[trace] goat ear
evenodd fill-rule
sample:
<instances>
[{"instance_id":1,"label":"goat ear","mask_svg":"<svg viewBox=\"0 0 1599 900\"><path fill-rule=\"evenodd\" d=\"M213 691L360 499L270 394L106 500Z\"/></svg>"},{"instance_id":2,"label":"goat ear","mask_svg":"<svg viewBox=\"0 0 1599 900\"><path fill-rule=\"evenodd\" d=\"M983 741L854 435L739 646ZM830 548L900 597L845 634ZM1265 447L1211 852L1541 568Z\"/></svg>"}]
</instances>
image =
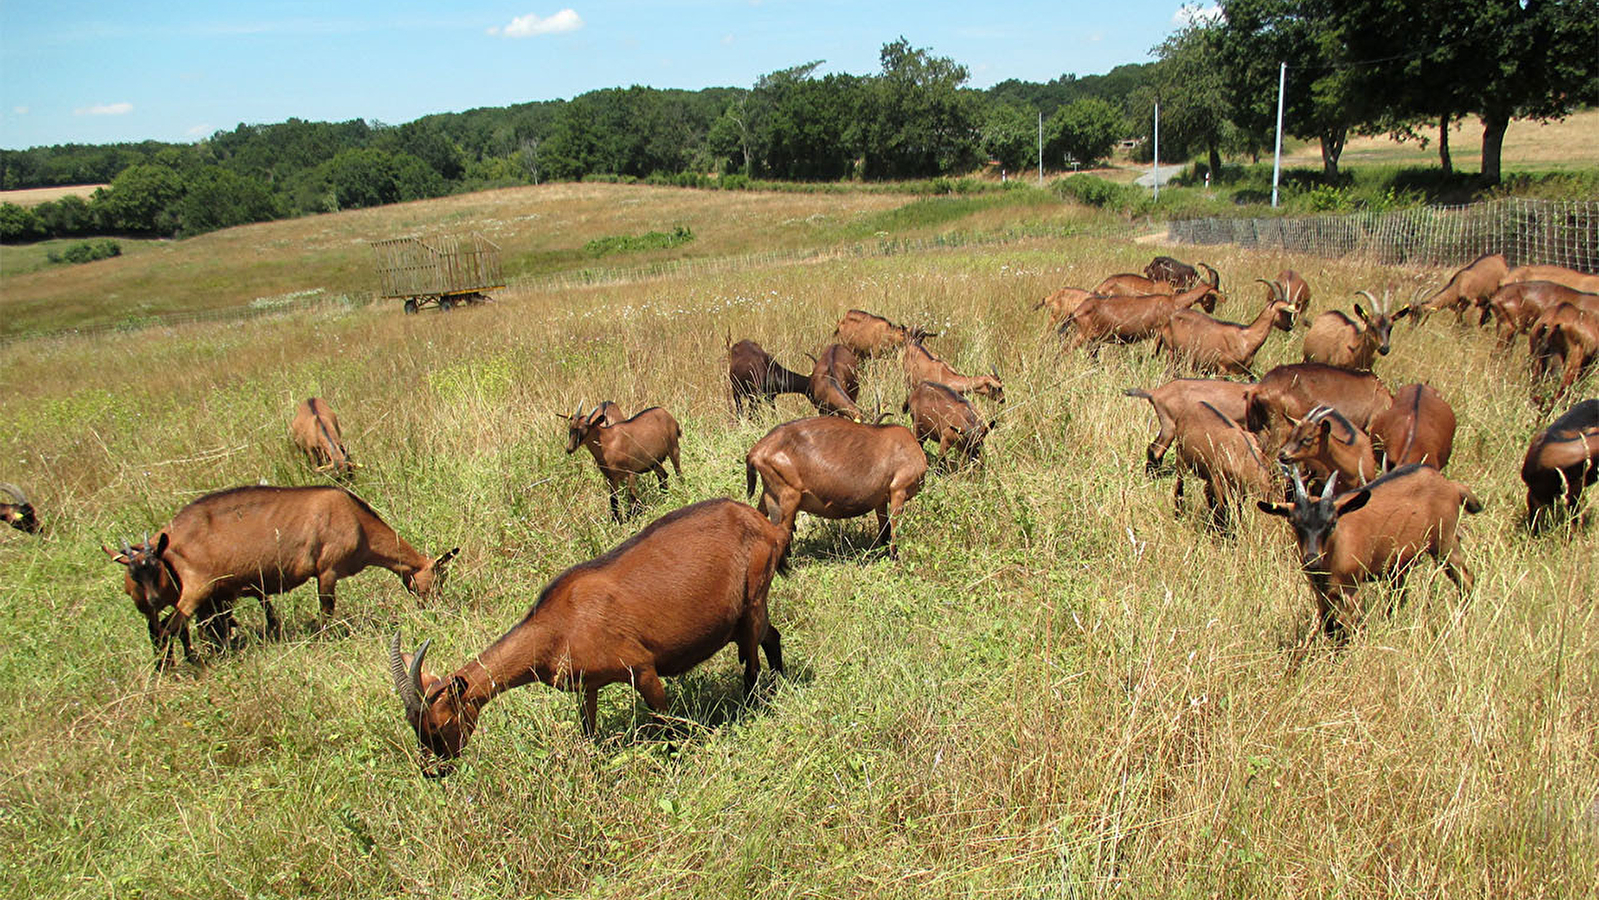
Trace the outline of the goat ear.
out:
<instances>
[{"instance_id":1,"label":"goat ear","mask_svg":"<svg viewBox=\"0 0 1599 900\"><path fill-rule=\"evenodd\" d=\"M1341 516L1355 511L1365 506L1370 498L1370 491L1366 489L1362 489L1339 504L1338 513Z\"/></svg>"},{"instance_id":2,"label":"goat ear","mask_svg":"<svg viewBox=\"0 0 1599 900\"><path fill-rule=\"evenodd\" d=\"M459 703L466 693L468 688L468 682L463 676L457 675L450 679L446 689L452 703Z\"/></svg>"},{"instance_id":3,"label":"goat ear","mask_svg":"<svg viewBox=\"0 0 1599 900\"><path fill-rule=\"evenodd\" d=\"M1257 507L1264 513L1275 516L1287 518L1290 514L1291 508L1284 504L1274 503L1262 500L1258 500Z\"/></svg>"},{"instance_id":4,"label":"goat ear","mask_svg":"<svg viewBox=\"0 0 1599 900\"><path fill-rule=\"evenodd\" d=\"M1364 320L1369 320L1369 317L1358 302L1354 306L1354 310L1359 317Z\"/></svg>"},{"instance_id":5,"label":"goat ear","mask_svg":"<svg viewBox=\"0 0 1599 900\"><path fill-rule=\"evenodd\" d=\"M1410 315L1414 312L1414 307L1410 306L1406 306L1395 312L1391 317L1391 319L1396 321Z\"/></svg>"},{"instance_id":6,"label":"goat ear","mask_svg":"<svg viewBox=\"0 0 1599 900\"><path fill-rule=\"evenodd\" d=\"M169 543L169 534L164 531L160 533L152 555L159 557L167 550Z\"/></svg>"},{"instance_id":7,"label":"goat ear","mask_svg":"<svg viewBox=\"0 0 1599 900\"><path fill-rule=\"evenodd\" d=\"M436 570L448 564L459 552L460 548L455 547L441 555L434 561L433 566Z\"/></svg>"}]
</instances>

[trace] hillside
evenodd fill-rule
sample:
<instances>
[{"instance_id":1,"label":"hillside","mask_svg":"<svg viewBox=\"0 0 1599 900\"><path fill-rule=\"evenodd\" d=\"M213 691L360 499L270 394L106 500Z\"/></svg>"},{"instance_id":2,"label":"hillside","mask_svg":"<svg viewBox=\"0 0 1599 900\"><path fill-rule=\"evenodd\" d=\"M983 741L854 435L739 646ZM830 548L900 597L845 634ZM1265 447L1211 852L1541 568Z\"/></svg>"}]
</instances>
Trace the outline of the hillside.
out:
<instances>
[{"instance_id":1,"label":"hillside","mask_svg":"<svg viewBox=\"0 0 1599 900\"><path fill-rule=\"evenodd\" d=\"M1154 416L1123 389L1163 382L1167 365L1140 346L1067 356L1034 303L1057 287L1143 266L1152 249L1118 237L1079 233L550 291L507 291L499 303L440 315L336 304L262 320L25 341L6 347L0 480L25 486L48 527L41 537L0 528L0 738L7 751L0 791L4 894L25 897L925 897L1586 896L1599 878L1595 737L1599 696L1599 539L1591 515L1536 538L1525 531L1519 465L1529 438L1549 420L1530 402L1525 358L1443 315L1399 329L1376 371L1392 387L1424 378L1452 402L1460 423L1448 472L1485 502L1461 527L1476 590L1465 599L1430 561L1400 590L1366 586L1364 624L1343 647L1313 637L1312 602L1287 526L1248 507L1230 536L1203 527L1191 477L1186 512L1173 516L1173 481L1143 474ZM551 577L620 543L653 517L710 496L744 497L743 455L770 427L811 410L793 395L756 420L734 420L727 392L726 339L755 338L786 365L803 369L852 306L939 331L928 344L963 372L999 371L1007 396L981 472L930 475L900 522L901 560L871 552L871 519L835 523L801 515L789 574L774 581L769 604L789 668L746 705L732 649L667 684L669 727L660 729L625 685L602 692L597 738L581 736L575 696L534 684L490 704L453 775L425 780L386 665L389 636L431 641L430 665L450 672L520 620ZM487 229L528 272L596 237L689 224L697 238L683 252L729 254L931 229L929 208L882 196L736 194L591 185L523 189L238 229L60 272L8 278L0 310L48 323L57 305L98 316L136 297L152 311L308 289L365 290L368 238L410 230ZM462 548L442 591L422 606L383 570L340 581L334 627L319 631L313 588L276 599L287 637L265 640L259 603L239 602L240 646L157 675L144 625L100 545L144 536L202 493L242 484L322 484L286 441L294 404L314 394L335 404L360 472L353 488L424 553ZM610 398L630 412L660 404L682 423L682 471L634 523L613 524L592 459L565 453L562 413ZM1221 248L1207 254L1231 293L1220 314L1246 320L1262 303L1255 279L1291 265L1313 284L1318 312L1364 289L1407 296L1449 272ZM1085 214L1057 204L949 208L990 232ZM905 392L897 359L866 364L862 405L895 413ZM1301 331L1271 334L1256 371L1299 358Z\"/></svg>"}]
</instances>

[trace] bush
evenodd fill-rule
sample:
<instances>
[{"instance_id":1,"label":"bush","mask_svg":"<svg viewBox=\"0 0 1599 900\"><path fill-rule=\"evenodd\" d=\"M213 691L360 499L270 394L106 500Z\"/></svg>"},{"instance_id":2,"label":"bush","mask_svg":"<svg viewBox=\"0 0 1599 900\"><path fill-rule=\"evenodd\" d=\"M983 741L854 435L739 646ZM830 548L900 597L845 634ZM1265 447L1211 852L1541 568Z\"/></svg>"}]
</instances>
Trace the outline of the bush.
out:
<instances>
[{"instance_id":1,"label":"bush","mask_svg":"<svg viewBox=\"0 0 1599 900\"><path fill-rule=\"evenodd\" d=\"M47 235L44 223L34 211L12 203L0 203L0 242L10 243L37 240Z\"/></svg>"},{"instance_id":2,"label":"bush","mask_svg":"<svg viewBox=\"0 0 1599 900\"><path fill-rule=\"evenodd\" d=\"M657 249L669 249L693 240L694 236L691 230L683 225L678 225L669 233L653 231L638 236L628 235L609 236L588 241L584 247L585 252L596 257L614 253L636 252Z\"/></svg>"},{"instance_id":3,"label":"bush","mask_svg":"<svg viewBox=\"0 0 1599 900\"><path fill-rule=\"evenodd\" d=\"M1086 205L1122 212L1135 208L1145 197L1145 192L1135 186L1119 184L1093 175L1078 174L1052 182L1051 189L1059 196L1075 200Z\"/></svg>"},{"instance_id":4,"label":"bush","mask_svg":"<svg viewBox=\"0 0 1599 900\"><path fill-rule=\"evenodd\" d=\"M51 263L60 264L80 264L122 255L119 242L108 239L96 239L98 240L81 241L70 245L60 252L51 251L46 255Z\"/></svg>"}]
</instances>

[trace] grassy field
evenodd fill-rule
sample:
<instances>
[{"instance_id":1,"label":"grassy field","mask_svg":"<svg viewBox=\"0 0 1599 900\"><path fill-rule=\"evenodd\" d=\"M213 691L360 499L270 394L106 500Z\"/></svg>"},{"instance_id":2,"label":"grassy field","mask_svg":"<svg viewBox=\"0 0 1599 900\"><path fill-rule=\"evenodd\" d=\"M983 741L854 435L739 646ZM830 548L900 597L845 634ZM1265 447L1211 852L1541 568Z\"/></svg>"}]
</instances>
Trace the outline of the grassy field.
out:
<instances>
[{"instance_id":1,"label":"grassy field","mask_svg":"<svg viewBox=\"0 0 1599 900\"><path fill-rule=\"evenodd\" d=\"M1344 648L1309 642L1312 602L1284 524L1247 510L1236 537L1209 534L1193 512L1172 516L1171 482L1141 472L1154 418L1120 391L1167 377L1143 348L1107 350L1100 365L1064 355L1032 304L1052 288L1143 265L1149 247L1081 236L532 295L442 316L335 307L268 320L12 345L0 394L0 478L30 488L50 529L43 537L0 532L0 742L7 750L0 776L0 895L54 897L929 897L1589 896L1599 876L1599 539L1590 523L1533 539L1522 529L1519 458L1545 420L1528 401L1525 360L1442 318L1400 330L1377 371L1392 385L1425 378L1453 402L1461 423L1449 472L1487 502L1461 529L1477 590L1464 600L1438 571L1422 566L1404 594L1368 587L1369 622ZM587 456L565 456L555 413L610 397L630 410L662 404L683 423L683 477L651 500L648 518L708 496L743 496L743 452L775 423L809 412L794 396L763 421L734 422L725 382L724 336L755 338L791 367L819 348L849 306L939 329L934 348L963 370L999 369L1009 398L983 475L931 476L904 518L898 563L869 552L870 526L801 517L791 575L775 582L771 604L792 673L746 707L732 650L667 685L677 732L663 738L626 688L603 693L598 741L580 736L574 696L532 686L492 703L452 777L427 782L384 667L388 635L433 639L433 666L456 667L518 620L546 580L633 533L608 521L603 483ZM444 592L423 609L384 571L340 583L340 626L317 634L314 596L304 588L278 602L289 632L157 676L142 623L98 544L155 530L200 493L240 484L317 482L286 441L293 404L314 393L335 403L362 473L355 489L423 551L464 548ZM336 287L362 277L366 236L500 221L513 255L688 221L703 251L790 246L872 223L894 200L867 196L763 197L564 186L355 213L209 235L234 295L269 295L292 286L282 272L254 280L265 256L298 261L300 279ZM1224 249L1210 259L1237 290L1223 314L1246 319L1262 300L1250 280L1292 264L1310 280L1322 307L1360 287L1404 294L1447 273ZM896 410L904 392L893 360L869 367L864 402ZM148 269L178 292L202 274L194 262ZM1265 365L1296 359L1298 334L1267 343ZM260 611L246 600L240 620L258 634ZM518 214L546 224L515 238Z\"/></svg>"},{"instance_id":2,"label":"grassy field","mask_svg":"<svg viewBox=\"0 0 1599 900\"><path fill-rule=\"evenodd\" d=\"M0 203L11 203L25 207L32 207L47 202L52 202L68 196L76 196L87 200L97 189L109 186L104 184L88 184L0 191Z\"/></svg>"},{"instance_id":3,"label":"grassy field","mask_svg":"<svg viewBox=\"0 0 1599 900\"><path fill-rule=\"evenodd\" d=\"M1565 119L1546 122L1517 119L1506 131L1502 152L1503 172L1573 172L1599 168L1599 108L1577 112ZM1341 166L1437 166L1437 122L1420 132L1430 140L1425 148L1415 141L1399 143L1385 135L1350 138L1339 161ZM1483 126L1478 118L1471 117L1453 122L1450 134L1451 163L1459 170L1480 171ZM1285 153L1285 166L1321 166L1321 155L1319 142L1298 142Z\"/></svg>"}]
</instances>

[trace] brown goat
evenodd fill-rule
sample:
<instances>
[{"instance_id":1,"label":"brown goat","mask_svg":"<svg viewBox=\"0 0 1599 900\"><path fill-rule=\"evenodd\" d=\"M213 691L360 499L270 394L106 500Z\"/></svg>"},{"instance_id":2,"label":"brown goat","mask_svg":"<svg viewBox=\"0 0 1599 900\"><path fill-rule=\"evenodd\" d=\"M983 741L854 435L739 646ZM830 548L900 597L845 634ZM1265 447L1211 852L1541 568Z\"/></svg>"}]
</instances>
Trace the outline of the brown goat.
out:
<instances>
[{"instance_id":1,"label":"brown goat","mask_svg":"<svg viewBox=\"0 0 1599 900\"><path fill-rule=\"evenodd\" d=\"M1144 275L1155 281L1165 281L1181 291L1192 287L1199 277L1198 271L1192 266L1168 256L1156 256L1143 270Z\"/></svg>"},{"instance_id":2,"label":"brown goat","mask_svg":"<svg viewBox=\"0 0 1599 900\"><path fill-rule=\"evenodd\" d=\"M1075 326L1076 334L1068 349L1074 350L1088 344L1092 356L1096 358L1101 343L1132 343L1153 337L1176 311L1188 308L1204 299L1217 296L1216 287L1202 283L1191 290L1178 294L1127 296L1096 296L1086 299L1058 328L1063 335L1067 328Z\"/></svg>"},{"instance_id":3,"label":"brown goat","mask_svg":"<svg viewBox=\"0 0 1599 900\"><path fill-rule=\"evenodd\" d=\"M1270 493L1272 477L1255 437L1210 403L1201 401L1197 406L1189 409L1177 420L1175 445L1178 459L1174 496L1175 511L1181 513L1185 471L1191 471L1205 482L1208 522L1212 527L1226 528L1230 519L1230 511L1239 505L1247 494L1265 498Z\"/></svg>"},{"instance_id":4,"label":"brown goat","mask_svg":"<svg viewBox=\"0 0 1599 900\"><path fill-rule=\"evenodd\" d=\"M334 612L336 582L375 565L391 570L420 601L429 597L458 548L430 560L401 538L364 501L342 488L246 486L209 494L183 507L157 537L133 549L125 540L120 552L102 547L112 560L127 567L124 588L145 616L159 666L170 662L173 636L180 636L186 653L192 657L186 622L199 611L213 612L224 619L218 637L225 639L233 600L244 593L262 600L270 634L280 630L267 596L285 593L314 577L324 624ZM158 616L168 606L175 608L163 623Z\"/></svg>"},{"instance_id":5,"label":"brown goat","mask_svg":"<svg viewBox=\"0 0 1599 900\"><path fill-rule=\"evenodd\" d=\"M1318 490L1335 474L1345 486L1365 484L1378 476L1379 470L1371 439L1364 431L1354 425L1341 413L1329 406L1318 406L1294 425L1276 456L1282 466L1299 466L1311 475L1306 481L1312 491Z\"/></svg>"},{"instance_id":6,"label":"brown goat","mask_svg":"<svg viewBox=\"0 0 1599 900\"><path fill-rule=\"evenodd\" d=\"M1292 420L1302 419L1315 407L1325 405L1335 408L1357 427L1367 429L1376 415L1389 407L1394 398L1375 375L1318 363L1301 363L1277 366L1246 391L1246 428L1262 437L1261 442L1268 455L1275 454Z\"/></svg>"},{"instance_id":7,"label":"brown goat","mask_svg":"<svg viewBox=\"0 0 1599 900\"><path fill-rule=\"evenodd\" d=\"M1436 390L1427 384L1415 383L1400 387L1390 405L1370 420L1370 436L1375 447L1383 455L1383 468L1392 469L1411 464L1427 464L1442 471L1449 461L1456 427L1456 418L1451 406Z\"/></svg>"},{"instance_id":8,"label":"brown goat","mask_svg":"<svg viewBox=\"0 0 1599 900\"><path fill-rule=\"evenodd\" d=\"M652 406L613 426L604 424L601 407L597 408L587 416L583 416L580 409L569 418L567 453L571 454L580 446L587 447L608 484L611 515L616 522L624 521L619 495L622 484L626 483L630 501L628 515L636 514L644 506L637 492L636 477L644 472L655 472L664 490L669 481L662 462L669 458L677 475L681 478L678 443L682 433L677 422L666 410Z\"/></svg>"},{"instance_id":9,"label":"brown goat","mask_svg":"<svg viewBox=\"0 0 1599 900\"><path fill-rule=\"evenodd\" d=\"M1417 305L1418 312L1427 314L1448 308L1456 310L1458 319L1463 319L1467 311L1475 307L1482 311L1478 324L1485 322L1488 316L1487 301L1499 287L1509 271L1505 258L1496 252L1482 255L1454 273L1444 287Z\"/></svg>"},{"instance_id":10,"label":"brown goat","mask_svg":"<svg viewBox=\"0 0 1599 900\"><path fill-rule=\"evenodd\" d=\"M1152 294L1171 294L1184 290L1166 281L1135 273L1119 273L1108 276L1090 290L1090 294L1096 296L1140 296Z\"/></svg>"},{"instance_id":11,"label":"brown goat","mask_svg":"<svg viewBox=\"0 0 1599 900\"><path fill-rule=\"evenodd\" d=\"M317 471L330 471L337 478L349 478L359 466L351 460L343 441L337 415L325 399L311 397L299 404L289 426L292 439L310 458Z\"/></svg>"},{"instance_id":12,"label":"brown goat","mask_svg":"<svg viewBox=\"0 0 1599 900\"><path fill-rule=\"evenodd\" d=\"M808 396L818 412L824 415L841 415L857 420L863 419L864 415L857 405L859 393L859 364L855 354L849 347L836 343L826 346L819 357L813 357L813 368L808 380Z\"/></svg>"},{"instance_id":13,"label":"brown goat","mask_svg":"<svg viewBox=\"0 0 1599 900\"><path fill-rule=\"evenodd\" d=\"M1202 379L1176 379L1152 391L1129 389L1124 391L1126 396L1148 399L1157 417L1159 432L1146 451L1146 472L1153 476L1157 474L1167 450L1177 436L1177 422L1202 403L1207 404L1236 423L1243 424L1246 420L1247 401L1246 394L1253 385L1229 381Z\"/></svg>"},{"instance_id":14,"label":"brown goat","mask_svg":"<svg viewBox=\"0 0 1599 900\"><path fill-rule=\"evenodd\" d=\"M1299 273L1291 269L1283 269L1278 274L1275 282L1266 282L1262 279L1256 279L1268 285L1267 298L1268 302L1273 295L1272 287L1295 309L1296 318L1307 321L1311 302L1311 293L1308 283Z\"/></svg>"},{"instance_id":15,"label":"brown goat","mask_svg":"<svg viewBox=\"0 0 1599 900\"><path fill-rule=\"evenodd\" d=\"M1032 309L1048 308L1051 327L1058 327L1059 323L1072 313L1082 302L1092 295L1089 290L1078 288L1066 287L1053 292L1034 305Z\"/></svg>"},{"instance_id":16,"label":"brown goat","mask_svg":"<svg viewBox=\"0 0 1599 900\"><path fill-rule=\"evenodd\" d=\"M1577 380L1581 373L1599 357L1599 295L1595 295L1593 303L1562 303L1541 315L1529 330L1529 346L1533 360L1533 376L1535 381L1543 378L1552 362L1559 360L1564 370L1558 387L1543 400L1544 408L1552 406Z\"/></svg>"},{"instance_id":17,"label":"brown goat","mask_svg":"<svg viewBox=\"0 0 1599 900\"><path fill-rule=\"evenodd\" d=\"M1003 384L996 372L988 375L965 376L958 373L944 361L925 348L920 341L908 341L905 346L902 358L902 363L907 391L924 382L935 382L946 386L960 394L974 393L998 403L1005 403Z\"/></svg>"},{"instance_id":18,"label":"brown goat","mask_svg":"<svg viewBox=\"0 0 1599 900\"><path fill-rule=\"evenodd\" d=\"M1599 293L1599 274L1587 273L1565 267L1550 265L1526 265L1510 270L1505 276L1500 285L1536 281L1544 281L1556 283L1586 293Z\"/></svg>"},{"instance_id":19,"label":"brown goat","mask_svg":"<svg viewBox=\"0 0 1599 900\"><path fill-rule=\"evenodd\" d=\"M1278 285L1267 283L1272 292L1265 307L1249 325L1220 321L1192 309L1178 310L1159 328L1157 350L1162 347L1169 350L1173 365L1184 358L1198 371L1249 375L1252 360L1274 327L1286 332L1292 329L1297 308L1287 301Z\"/></svg>"},{"instance_id":20,"label":"brown goat","mask_svg":"<svg viewBox=\"0 0 1599 900\"><path fill-rule=\"evenodd\" d=\"M37 534L40 527L35 509L21 488L9 483L0 483L0 490L11 496L15 503L0 503L0 520L14 528L29 534Z\"/></svg>"},{"instance_id":21,"label":"brown goat","mask_svg":"<svg viewBox=\"0 0 1599 900\"><path fill-rule=\"evenodd\" d=\"M782 569L791 536L745 505L722 497L669 512L600 557L568 568L549 582L522 620L469 662L445 678L425 670L426 640L414 655L401 653L398 631L390 644L390 675L424 754L423 769L439 775L428 755L449 759L458 756L475 730L483 707L504 691L535 682L583 694L582 723L586 734L594 735L599 689L612 683L631 684L655 713L666 712L666 694L660 678L684 674L732 642L743 665L746 697L754 691L762 650L774 672L783 673L780 634L769 622L768 597L773 576Z\"/></svg>"},{"instance_id":22,"label":"brown goat","mask_svg":"<svg viewBox=\"0 0 1599 900\"><path fill-rule=\"evenodd\" d=\"M890 556L897 558L895 523L905 503L918 493L927 469L926 454L910 429L897 424L866 424L836 417L822 416L788 422L776 427L756 443L746 455L747 494L753 497L758 472L764 489L759 507L776 523L792 534L799 511L830 519L854 518L875 510L878 524L877 545L887 544Z\"/></svg>"},{"instance_id":23,"label":"brown goat","mask_svg":"<svg viewBox=\"0 0 1599 900\"><path fill-rule=\"evenodd\" d=\"M835 339L857 354L866 357L884 355L893 352L908 341L937 336L936 332L928 332L917 326L903 326L895 324L885 318L857 309L850 309L838 323L834 335Z\"/></svg>"},{"instance_id":24,"label":"brown goat","mask_svg":"<svg viewBox=\"0 0 1599 900\"><path fill-rule=\"evenodd\" d=\"M1496 329L1499 350L1508 349L1517 334L1527 332L1538 318L1546 312L1563 303L1584 304L1599 301L1599 294L1588 293L1553 282L1543 281L1524 281L1504 284L1488 300L1489 309L1496 320Z\"/></svg>"},{"instance_id":25,"label":"brown goat","mask_svg":"<svg viewBox=\"0 0 1599 900\"><path fill-rule=\"evenodd\" d=\"M1450 480L1429 466L1404 466L1358 489L1334 497L1337 478L1330 479L1317 500L1310 500L1297 471L1293 476L1293 504L1258 501L1261 511L1288 519L1299 545L1301 566L1311 584L1323 633L1336 639L1360 621L1359 609L1352 603L1358 583L1388 576L1400 581L1421 554L1433 555L1464 596L1470 592L1474 579L1462 559L1457 529L1461 506L1474 515L1482 509L1481 503L1466 486Z\"/></svg>"},{"instance_id":26,"label":"brown goat","mask_svg":"<svg viewBox=\"0 0 1599 900\"><path fill-rule=\"evenodd\" d=\"M781 366L754 340L742 340L729 347L729 379L736 411L739 416L743 416L745 400L750 402L752 411L759 402L773 407L778 394L795 393L809 396L809 379L805 376Z\"/></svg>"},{"instance_id":27,"label":"brown goat","mask_svg":"<svg viewBox=\"0 0 1599 900\"><path fill-rule=\"evenodd\" d=\"M901 411L911 413L914 432L919 443L935 438L939 444L937 463L942 466L948 451L952 448L961 453L972 463L981 463L980 452L989 432L998 425L997 420L983 421L972 404L957 391L941 383L923 381L910 391Z\"/></svg>"},{"instance_id":28,"label":"brown goat","mask_svg":"<svg viewBox=\"0 0 1599 900\"><path fill-rule=\"evenodd\" d=\"M1370 315L1357 303L1353 309L1359 321L1337 310L1325 312L1315 318L1305 338L1303 360L1308 363L1319 363L1357 370L1370 371L1377 355L1387 355L1390 350L1390 335L1393 322L1410 314L1413 307L1407 306L1390 314L1389 298L1386 292L1382 301L1378 301L1365 291L1356 291L1372 301L1373 311Z\"/></svg>"},{"instance_id":29,"label":"brown goat","mask_svg":"<svg viewBox=\"0 0 1599 900\"><path fill-rule=\"evenodd\" d=\"M1575 510L1584 488L1599 480L1599 399L1588 399L1576 404L1533 438L1522 462L1521 477L1527 487L1528 527L1538 531L1550 524L1549 513L1552 506L1563 498L1568 509Z\"/></svg>"}]
</instances>

